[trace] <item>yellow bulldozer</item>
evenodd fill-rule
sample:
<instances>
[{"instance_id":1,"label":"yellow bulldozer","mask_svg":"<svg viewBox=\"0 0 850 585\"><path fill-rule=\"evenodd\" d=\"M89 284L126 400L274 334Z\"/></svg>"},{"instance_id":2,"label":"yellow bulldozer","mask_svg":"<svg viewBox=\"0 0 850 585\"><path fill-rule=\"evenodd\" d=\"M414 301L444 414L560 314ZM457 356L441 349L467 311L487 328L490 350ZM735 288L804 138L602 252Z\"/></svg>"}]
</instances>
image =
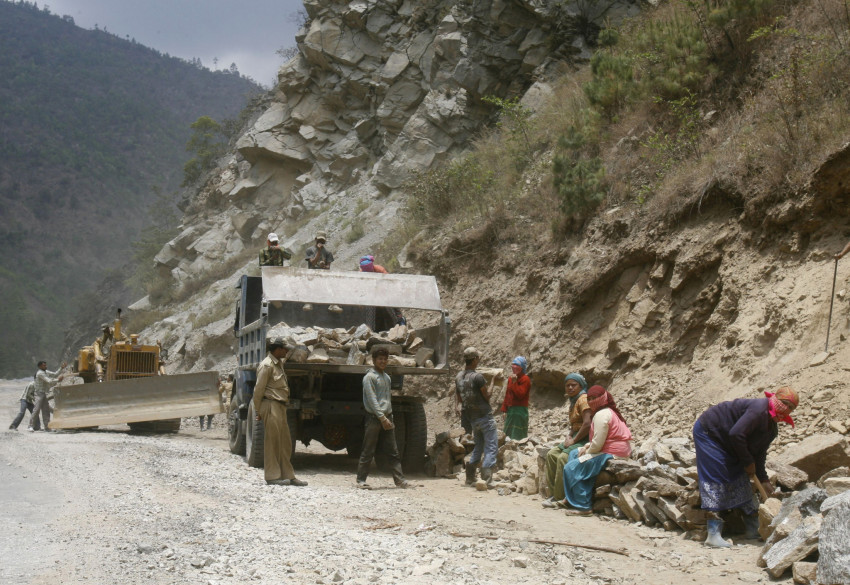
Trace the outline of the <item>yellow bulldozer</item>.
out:
<instances>
[{"instance_id":1,"label":"yellow bulldozer","mask_svg":"<svg viewBox=\"0 0 850 585\"><path fill-rule=\"evenodd\" d=\"M133 431L164 432L177 432L182 417L207 415L224 412L219 397L217 372L205 372L190 374L166 375L164 367L166 353L159 343L149 345L141 343L137 334L127 336L122 332L120 308L111 328L105 323L102 335L94 343L79 350L75 366L75 375L82 379L83 384L55 387L55 415L49 426L55 429L83 428L109 424L127 423Z\"/></svg>"}]
</instances>

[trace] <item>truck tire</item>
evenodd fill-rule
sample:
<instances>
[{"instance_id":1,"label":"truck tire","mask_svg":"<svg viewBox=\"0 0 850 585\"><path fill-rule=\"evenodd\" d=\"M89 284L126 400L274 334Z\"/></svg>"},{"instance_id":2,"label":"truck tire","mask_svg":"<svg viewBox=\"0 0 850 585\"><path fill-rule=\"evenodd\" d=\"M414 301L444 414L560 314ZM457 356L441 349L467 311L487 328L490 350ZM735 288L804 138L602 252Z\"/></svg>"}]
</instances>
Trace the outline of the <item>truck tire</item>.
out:
<instances>
[{"instance_id":1,"label":"truck tire","mask_svg":"<svg viewBox=\"0 0 850 585\"><path fill-rule=\"evenodd\" d=\"M263 422L256 419L253 401L249 403L248 415L245 424L246 460L249 466L257 468L262 468L264 464L264 427Z\"/></svg>"},{"instance_id":2,"label":"truck tire","mask_svg":"<svg viewBox=\"0 0 850 585\"><path fill-rule=\"evenodd\" d=\"M246 452L246 444L244 425L241 419L237 400L235 395L228 405L227 418L230 453L244 456Z\"/></svg>"},{"instance_id":3,"label":"truck tire","mask_svg":"<svg viewBox=\"0 0 850 585\"><path fill-rule=\"evenodd\" d=\"M403 469L406 474L422 473L424 467L427 444L427 423L424 404L420 402L412 402L409 411L404 413L404 449L399 451Z\"/></svg>"}]
</instances>

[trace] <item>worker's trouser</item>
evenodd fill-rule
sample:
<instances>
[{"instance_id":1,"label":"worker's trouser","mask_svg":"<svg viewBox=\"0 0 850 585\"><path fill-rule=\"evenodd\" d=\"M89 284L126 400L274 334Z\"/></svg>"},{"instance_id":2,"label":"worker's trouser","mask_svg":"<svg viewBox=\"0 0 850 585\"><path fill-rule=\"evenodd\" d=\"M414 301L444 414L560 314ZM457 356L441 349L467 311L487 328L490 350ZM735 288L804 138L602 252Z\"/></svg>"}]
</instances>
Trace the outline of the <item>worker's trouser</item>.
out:
<instances>
[{"instance_id":1,"label":"worker's trouser","mask_svg":"<svg viewBox=\"0 0 850 585\"><path fill-rule=\"evenodd\" d=\"M481 461L482 463L482 469L490 469L495 467L498 453L498 435L495 421L491 413L471 421L474 441L474 447L469 459L469 464L475 466Z\"/></svg>"},{"instance_id":2,"label":"worker's trouser","mask_svg":"<svg viewBox=\"0 0 850 585\"><path fill-rule=\"evenodd\" d=\"M20 399L20 408L19 412L11 424L11 428L17 428L23 419L27 410L29 410L32 415L34 408L34 404L24 399ZM39 428L33 427L37 430Z\"/></svg>"},{"instance_id":3,"label":"worker's trouser","mask_svg":"<svg viewBox=\"0 0 850 585\"><path fill-rule=\"evenodd\" d=\"M404 478L395 435L395 429L385 430L377 417L371 414L367 414L365 420L364 436L361 453L357 470L357 482L365 482L368 476L370 466L377 450L381 451L387 458L394 481L397 485L403 482ZM393 418L391 414L387 416L392 422Z\"/></svg>"},{"instance_id":4,"label":"worker's trouser","mask_svg":"<svg viewBox=\"0 0 850 585\"><path fill-rule=\"evenodd\" d=\"M264 399L260 407L260 415L264 425L264 473L266 481L282 479L295 479L295 473L290 461L292 446L289 428L287 422L286 406L282 403L274 400Z\"/></svg>"},{"instance_id":5,"label":"worker's trouser","mask_svg":"<svg viewBox=\"0 0 850 585\"><path fill-rule=\"evenodd\" d=\"M44 430L48 430L48 426L50 419L50 408L48 399L46 394L37 394L35 397L35 401L30 423L30 426L35 429L39 428L40 414L41 416L41 423L43 426Z\"/></svg>"},{"instance_id":6,"label":"worker's trouser","mask_svg":"<svg viewBox=\"0 0 850 585\"><path fill-rule=\"evenodd\" d=\"M563 500L565 497L565 493L563 477L563 470L569 458L569 454L574 450L586 444L586 441L580 441L565 449L560 445L556 446L547 453L546 460L546 478L551 497L555 500Z\"/></svg>"}]
</instances>

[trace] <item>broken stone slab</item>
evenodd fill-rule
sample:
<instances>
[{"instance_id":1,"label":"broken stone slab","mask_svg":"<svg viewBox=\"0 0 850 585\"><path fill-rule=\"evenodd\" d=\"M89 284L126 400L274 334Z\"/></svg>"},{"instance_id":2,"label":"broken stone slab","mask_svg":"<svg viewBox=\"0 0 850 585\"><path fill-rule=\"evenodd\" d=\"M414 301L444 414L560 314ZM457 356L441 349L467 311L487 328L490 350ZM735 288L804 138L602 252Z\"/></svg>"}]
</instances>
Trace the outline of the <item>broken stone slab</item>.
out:
<instances>
[{"instance_id":1,"label":"broken stone slab","mask_svg":"<svg viewBox=\"0 0 850 585\"><path fill-rule=\"evenodd\" d=\"M661 496L657 501L658 506L666 516L684 529L685 518L681 511L674 503L674 502Z\"/></svg>"},{"instance_id":2,"label":"broken stone slab","mask_svg":"<svg viewBox=\"0 0 850 585\"><path fill-rule=\"evenodd\" d=\"M604 469L614 477L617 483L624 484L633 481L635 481L643 475L643 471L639 462L629 459L625 459L613 458L608 461Z\"/></svg>"},{"instance_id":3,"label":"broken stone slab","mask_svg":"<svg viewBox=\"0 0 850 585\"><path fill-rule=\"evenodd\" d=\"M412 340L410 340L405 349L409 353L416 354L419 349L424 349L424 340L417 336L413 335ZM430 359L429 357L425 359Z\"/></svg>"},{"instance_id":4,"label":"broken stone slab","mask_svg":"<svg viewBox=\"0 0 850 585\"><path fill-rule=\"evenodd\" d=\"M792 564L792 574L794 583L801 585L817 585L817 563L813 562L798 561Z\"/></svg>"},{"instance_id":5,"label":"broken stone slab","mask_svg":"<svg viewBox=\"0 0 850 585\"><path fill-rule=\"evenodd\" d=\"M358 347L356 344L352 344L352 346L349 351L346 361L346 365L364 365L366 358L366 354L360 352Z\"/></svg>"},{"instance_id":6,"label":"broken stone slab","mask_svg":"<svg viewBox=\"0 0 850 585\"><path fill-rule=\"evenodd\" d=\"M840 505L829 510L825 517L820 531L819 548L819 556L817 564L817 582L825 584L850 584L850 502L845 501Z\"/></svg>"},{"instance_id":7,"label":"broken stone slab","mask_svg":"<svg viewBox=\"0 0 850 585\"><path fill-rule=\"evenodd\" d=\"M647 512L654 517L657 522L665 526L665 529L667 529L666 525L670 520L651 498L646 497L643 503Z\"/></svg>"},{"instance_id":8,"label":"broken stone slab","mask_svg":"<svg viewBox=\"0 0 850 585\"><path fill-rule=\"evenodd\" d=\"M823 519L820 515L805 517L802 523L789 535L774 545L767 551L763 553L761 558L768 573L774 578L778 578L795 562L803 560L810 554L818 550L819 536Z\"/></svg>"},{"instance_id":9,"label":"broken stone slab","mask_svg":"<svg viewBox=\"0 0 850 585\"><path fill-rule=\"evenodd\" d=\"M662 464L669 464L677 460L670 448L662 442L657 444L654 449L656 455L655 460Z\"/></svg>"},{"instance_id":10,"label":"broken stone slab","mask_svg":"<svg viewBox=\"0 0 850 585\"><path fill-rule=\"evenodd\" d=\"M759 520L759 534L766 542L773 532L772 521L781 510L782 502L776 498L768 498L764 503L760 504L758 512Z\"/></svg>"},{"instance_id":11,"label":"broken stone slab","mask_svg":"<svg viewBox=\"0 0 850 585\"><path fill-rule=\"evenodd\" d=\"M779 458L780 462L793 466L807 473L810 481L815 482L825 473L838 467L850 466L850 450L846 439L841 434L833 433L828 435L813 435L806 438L793 448L788 450Z\"/></svg>"},{"instance_id":12,"label":"broken stone slab","mask_svg":"<svg viewBox=\"0 0 850 585\"><path fill-rule=\"evenodd\" d=\"M850 490L850 478L844 477L833 477L835 478L830 478L824 481L824 488L830 497L841 494Z\"/></svg>"},{"instance_id":13,"label":"broken stone slab","mask_svg":"<svg viewBox=\"0 0 850 585\"><path fill-rule=\"evenodd\" d=\"M826 515L831 510L846 503L850 505L850 491L847 491L828 497L821 505L820 509L822 514Z\"/></svg>"},{"instance_id":14,"label":"broken stone slab","mask_svg":"<svg viewBox=\"0 0 850 585\"><path fill-rule=\"evenodd\" d=\"M769 460L766 464L766 469L776 472L775 481L776 483L790 490L795 491L800 489L808 480L808 474L805 472L793 466L774 460Z\"/></svg>"},{"instance_id":15,"label":"broken stone slab","mask_svg":"<svg viewBox=\"0 0 850 585\"><path fill-rule=\"evenodd\" d=\"M850 467L843 466L834 469L823 474L817 481L817 486L823 488L826 480L833 477L850 477Z\"/></svg>"},{"instance_id":16,"label":"broken stone slab","mask_svg":"<svg viewBox=\"0 0 850 585\"><path fill-rule=\"evenodd\" d=\"M416 360L413 358L394 355L390 355L388 362L388 365L395 366L413 368L417 367Z\"/></svg>"},{"instance_id":17,"label":"broken stone slab","mask_svg":"<svg viewBox=\"0 0 850 585\"><path fill-rule=\"evenodd\" d=\"M685 488L677 483L664 478L652 476L641 476L637 481L636 486L640 489L645 492L651 491L656 492L659 496L663 496L676 498L684 492Z\"/></svg>"},{"instance_id":18,"label":"broken stone slab","mask_svg":"<svg viewBox=\"0 0 850 585\"><path fill-rule=\"evenodd\" d=\"M423 367L427 361L433 361L434 356L435 352L432 348L421 347L416 350L415 355L415 361L418 367Z\"/></svg>"},{"instance_id":19,"label":"broken stone slab","mask_svg":"<svg viewBox=\"0 0 850 585\"><path fill-rule=\"evenodd\" d=\"M307 358L307 363L328 363L330 359L325 348L319 346L315 346Z\"/></svg>"},{"instance_id":20,"label":"broken stone slab","mask_svg":"<svg viewBox=\"0 0 850 585\"><path fill-rule=\"evenodd\" d=\"M643 519L632 495L633 485L627 485L620 490L618 500L615 500L612 496L611 500L615 502L631 521L639 522Z\"/></svg>"},{"instance_id":21,"label":"broken stone slab","mask_svg":"<svg viewBox=\"0 0 850 585\"><path fill-rule=\"evenodd\" d=\"M678 460L686 467L692 467L696 465L696 455L694 451L685 446L671 446L670 449Z\"/></svg>"}]
</instances>

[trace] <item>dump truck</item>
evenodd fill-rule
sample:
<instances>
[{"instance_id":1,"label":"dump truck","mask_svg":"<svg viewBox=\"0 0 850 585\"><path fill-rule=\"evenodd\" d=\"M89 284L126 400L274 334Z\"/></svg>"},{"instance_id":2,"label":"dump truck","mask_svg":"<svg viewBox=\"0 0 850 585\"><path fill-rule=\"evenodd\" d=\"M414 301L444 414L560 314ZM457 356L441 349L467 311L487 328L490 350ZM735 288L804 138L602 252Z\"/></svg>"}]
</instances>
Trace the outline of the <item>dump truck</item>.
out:
<instances>
[{"instance_id":1,"label":"dump truck","mask_svg":"<svg viewBox=\"0 0 850 585\"><path fill-rule=\"evenodd\" d=\"M408 473L421 471L425 461L427 425L423 399L401 394L406 376L443 376L447 374L451 320L442 305L434 276L317 270L288 267L261 267L261 276L240 276L233 329L237 342L237 366L232 397L227 408L230 451L244 456L250 466L263 467L263 422L256 420L252 399L257 367L266 355L269 339L282 335L291 341L284 365L291 393L287 416L294 451L297 440L307 446L314 440L333 451L345 450L353 457L359 456L363 439L365 415L361 381L371 365L368 351L375 342L401 348L404 343L392 343L380 333L393 330L411 341L405 346L417 355L391 356L387 371L392 381L392 403L396 438L404 470ZM425 326L418 328L398 323L401 310L413 310Z\"/></svg>"},{"instance_id":2,"label":"dump truck","mask_svg":"<svg viewBox=\"0 0 850 585\"><path fill-rule=\"evenodd\" d=\"M165 352L158 343L152 345L142 343L136 334L126 336L121 332L121 309L113 323L111 346L106 355L101 354L103 337L79 350L73 373L84 382L80 384L54 387L55 403L54 416L49 425L53 429L91 428L102 425L127 423L132 431L163 432L175 432L180 429L181 417L198 416L223 412L218 390L218 374L214 372L172 375L164 375Z\"/></svg>"}]
</instances>

